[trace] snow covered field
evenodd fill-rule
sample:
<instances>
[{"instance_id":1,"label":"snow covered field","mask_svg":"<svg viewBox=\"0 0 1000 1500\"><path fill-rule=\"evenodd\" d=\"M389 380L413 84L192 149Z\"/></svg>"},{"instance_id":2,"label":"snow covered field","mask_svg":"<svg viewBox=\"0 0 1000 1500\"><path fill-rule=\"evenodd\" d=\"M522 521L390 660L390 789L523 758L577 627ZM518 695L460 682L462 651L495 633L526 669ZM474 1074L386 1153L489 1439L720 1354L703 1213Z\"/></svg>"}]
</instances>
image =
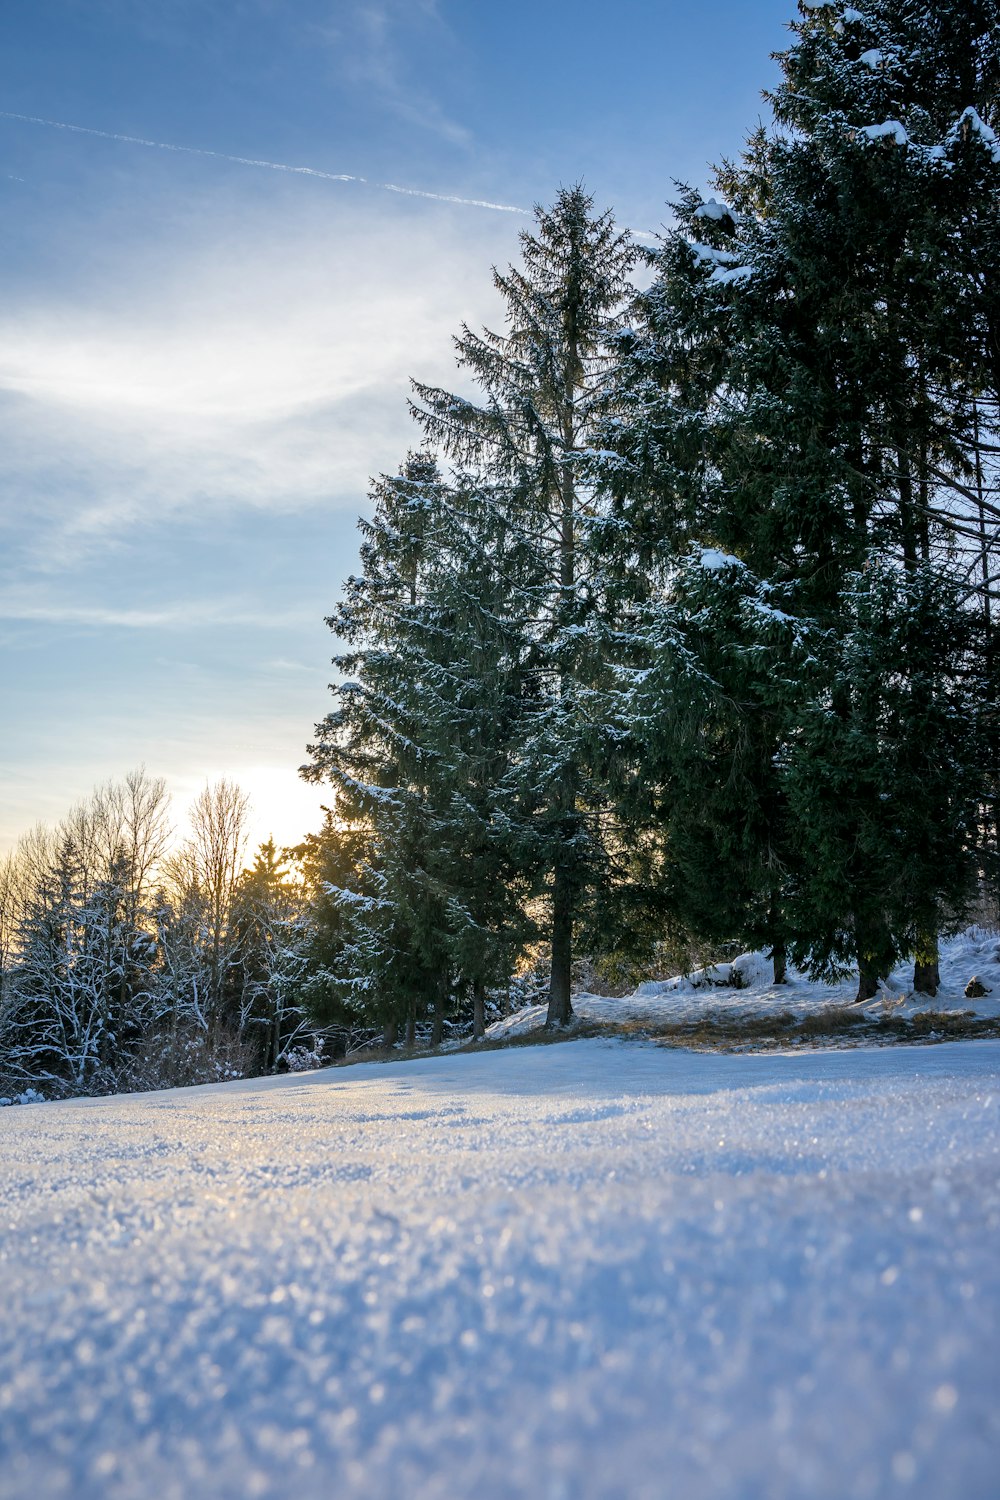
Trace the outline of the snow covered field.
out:
<instances>
[{"instance_id":1,"label":"snow covered field","mask_svg":"<svg viewBox=\"0 0 1000 1500\"><path fill-rule=\"evenodd\" d=\"M774 986L772 963L763 953L755 953L684 976L642 984L635 993L621 998L574 993L573 1008L578 1020L607 1024L631 1022L653 1026L704 1022L707 1018L725 1022L765 1019L788 1013L796 1017L819 1016L825 1009L853 1005L857 992L857 973L837 985L815 982L792 970L786 984ZM889 978L878 998L857 1009L873 1019L888 1015L910 1018L922 1011L950 1013L964 1012L991 1018L1000 1016L1000 937L995 930L973 927L940 943L941 988L935 998L912 994L913 963L900 966ZM525 1007L491 1026L487 1034L494 1040L526 1035L545 1026L546 1006L538 1005ZM971 978L978 978L987 993L972 1000L964 991Z\"/></svg>"},{"instance_id":2,"label":"snow covered field","mask_svg":"<svg viewBox=\"0 0 1000 1500\"><path fill-rule=\"evenodd\" d=\"M7 1500L316 1496L395 1500L569 1500L912 1496L996 1500L1000 1461L1000 1043L744 1056L698 1054L612 1040L346 1069L164 1094L24 1107L0 1111L0 1496Z\"/></svg>"}]
</instances>

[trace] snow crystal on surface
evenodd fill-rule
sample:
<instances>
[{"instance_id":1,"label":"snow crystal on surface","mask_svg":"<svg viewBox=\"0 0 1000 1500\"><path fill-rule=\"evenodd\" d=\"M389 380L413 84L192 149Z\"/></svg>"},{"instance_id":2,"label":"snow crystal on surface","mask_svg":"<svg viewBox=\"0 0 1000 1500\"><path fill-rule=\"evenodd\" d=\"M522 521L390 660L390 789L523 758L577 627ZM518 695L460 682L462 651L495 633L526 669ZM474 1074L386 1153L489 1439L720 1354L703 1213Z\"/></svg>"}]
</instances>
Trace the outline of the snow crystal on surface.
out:
<instances>
[{"instance_id":1,"label":"snow crystal on surface","mask_svg":"<svg viewBox=\"0 0 1000 1500\"><path fill-rule=\"evenodd\" d=\"M0 1191L5 1318L0 1326L0 1494L4 1500L236 1500L287 1496L291 1500L536 1500L717 1500L723 1496L849 1500L900 1493L923 1499L993 1500L998 1469L1000 1043L803 1055L705 1056L638 1045L580 1042L132 1097L5 1110L0 1117Z\"/></svg>"}]
</instances>

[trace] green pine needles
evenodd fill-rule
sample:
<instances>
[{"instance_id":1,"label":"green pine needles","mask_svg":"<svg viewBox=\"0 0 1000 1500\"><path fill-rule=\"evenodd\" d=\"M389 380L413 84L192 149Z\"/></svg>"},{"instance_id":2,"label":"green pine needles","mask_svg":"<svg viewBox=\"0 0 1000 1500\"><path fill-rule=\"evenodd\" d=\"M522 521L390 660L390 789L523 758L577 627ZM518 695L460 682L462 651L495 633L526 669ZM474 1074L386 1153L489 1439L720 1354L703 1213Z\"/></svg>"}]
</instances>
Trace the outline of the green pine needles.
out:
<instances>
[{"instance_id":1,"label":"green pine needles","mask_svg":"<svg viewBox=\"0 0 1000 1500\"><path fill-rule=\"evenodd\" d=\"M439 1041L450 1015L468 1005L481 1036L489 1004L529 955L546 959L549 1026L569 1023L575 951L641 954L669 934L768 948L780 983L789 959L818 975L858 966L860 999L869 997L902 954L916 957L915 987L935 992L937 933L961 922L992 871L996 848L998 417L1000 406L1000 144L1000 10L994 0L874 0L863 12L804 6L772 100L775 123L752 134L740 162L723 164L712 200L681 188L671 227L653 252L641 252L579 186L564 190L521 237L521 265L493 277L505 313L501 332L461 330L455 350L476 391L466 398L416 383L412 410L424 444L372 487L373 516L362 523L361 565L329 622L341 643L334 708L320 724L305 775L332 783L336 803L324 837L352 856L333 860L321 919L334 936L324 992L393 1036L426 1021ZM631 284L638 260L646 261L645 290Z\"/></svg>"}]
</instances>

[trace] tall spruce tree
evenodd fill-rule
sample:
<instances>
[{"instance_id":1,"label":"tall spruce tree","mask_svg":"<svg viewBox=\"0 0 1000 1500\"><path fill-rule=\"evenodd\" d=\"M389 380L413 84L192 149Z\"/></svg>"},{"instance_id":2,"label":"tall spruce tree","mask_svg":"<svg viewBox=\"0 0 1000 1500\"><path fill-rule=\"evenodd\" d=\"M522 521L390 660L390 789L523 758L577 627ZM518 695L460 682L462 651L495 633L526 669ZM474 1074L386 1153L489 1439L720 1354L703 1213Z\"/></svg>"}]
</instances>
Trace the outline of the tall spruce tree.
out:
<instances>
[{"instance_id":1,"label":"tall spruce tree","mask_svg":"<svg viewBox=\"0 0 1000 1500\"><path fill-rule=\"evenodd\" d=\"M362 522L361 573L347 580L344 597L328 624L347 648L334 662L343 679L332 687L338 706L320 723L304 774L314 780L330 779L336 790L335 815L365 833L365 854L356 879L340 895L346 938L343 954L348 995L394 1039L400 1025L432 1012L439 1029L449 988L443 902L429 867L433 838L424 797L429 749L422 743L423 691L429 647L427 585L433 563L436 519L440 508L442 484L434 459L419 453L410 455L397 476L383 476L372 484L373 515Z\"/></svg>"},{"instance_id":2,"label":"tall spruce tree","mask_svg":"<svg viewBox=\"0 0 1000 1500\"><path fill-rule=\"evenodd\" d=\"M473 485L444 483L432 456L415 452L398 475L375 484L375 516L363 524L362 575L350 580L344 604L329 623L352 648L336 664L350 679L335 688L341 706L319 726L308 776L331 779L337 789L337 814L364 833L364 855L338 900L344 941L340 962L355 1000L382 1023L390 1037L403 1024L411 1041L416 1023L430 1013L437 1043L449 1005L468 995L473 1001L475 1031L482 1034L486 990L506 981L531 928L524 911L527 881L516 812L518 790L511 773L524 697L524 623L510 573L498 567L488 527L496 518L493 503L483 507ZM508 569L517 566L517 543L504 552Z\"/></svg>"},{"instance_id":3,"label":"tall spruce tree","mask_svg":"<svg viewBox=\"0 0 1000 1500\"><path fill-rule=\"evenodd\" d=\"M772 603L830 639L856 639L850 659L859 664L868 623L855 607L857 578L872 556L896 557L905 574L905 613L918 616L926 595L923 570L946 567L963 526L953 513L972 468L968 438L975 397L985 381L993 294L974 273L985 224L995 222L994 147L989 119L997 98L997 6L877 1L863 12L805 3L791 48L779 57L783 78L772 99L778 127L752 135L742 162L718 173L722 202L683 195L676 226L654 259L657 275L625 352L627 418L607 435L620 457L603 465L625 564L640 554L656 559L666 626L658 635L677 649L671 559L691 537L723 547L761 580ZM729 763L747 767L735 752L768 725L755 758L755 804L773 810L766 841L785 873L784 906L810 872L821 883L850 865L849 831L869 818L870 785L844 778L844 840L823 845L831 870L800 862L808 831L784 816L785 738L798 734L795 706L807 688L785 672L791 694L780 713L769 713L750 672L728 697L742 726ZM864 731L861 692L831 663L827 691L844 728L835 755ZM697 618L683 638L719 694L726 685L711 667L725 660ZM941 633L934 636L939 668L923 661L912 692L942 691L955 662ZM960 845L969 808L947 798L926 809ZM817 904L796 945L830 952ZM857 933L858 956L895 949L891 933ZM701 761L704 797L712 805L719 776L712 759ZM832 921L864 906L860 888ZM903 777L895 791L880 783L878 797L908 796ZM949 320L956 300L962 301L959 338ZM930 900L917 905L941 918L943 904ZM928 930L914 941L925 956L933 935ZM972 757L978 735L969 734L963 752Z\"/></svg>"},{"instance_id":4,"label":"tall spruce tree","mask_svg":"<svg viewBox=\"0 0 1000 1500\"><path fill-rule=\"evenodd\" d=\"M547 1024L561 1026L571 1018L571 973L574 932L589 895L599 883L606 852L595 805L602 797L594 776L594 719L587 706L596 681L592 606L601 568L590 539L596 492L585 477L584 462L614 386L612 340L619 327L635 253L627 235L617 231L610 214L595 215L593 201L580 186L561 191L551 209L536 208L536 230L521 234L523 265L493 276L506 308L506 331L475 333L465 327L456 342L460 365L471 373L482 393L477 401L416 383L415 415L430 438L472 475L481 496L491 496L495 516L487 529L528 549L528 564L519 570L518 585L530 647L531 688L522 715L517 753L522 806L530 807L534 857L543 872L550 906L551 974Z\"/></svg>"}]
</instances>

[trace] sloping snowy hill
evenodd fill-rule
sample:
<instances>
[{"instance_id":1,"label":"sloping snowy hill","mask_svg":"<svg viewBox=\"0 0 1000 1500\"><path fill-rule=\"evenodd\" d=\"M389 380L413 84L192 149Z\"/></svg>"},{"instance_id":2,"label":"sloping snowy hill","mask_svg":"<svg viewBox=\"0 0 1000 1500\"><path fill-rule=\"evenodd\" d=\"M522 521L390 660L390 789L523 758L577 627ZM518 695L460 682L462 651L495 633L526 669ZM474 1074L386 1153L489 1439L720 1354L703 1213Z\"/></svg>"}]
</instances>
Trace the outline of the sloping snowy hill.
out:
<instances>
[{"instance_id":1,"label":"sloping snowy hill","mask_svg":"<svg viewBox=\"0 0 1000 1500\"><path fill-rule=\"evenodd\" d=\"M0 1111L0 1286L0 1495L6 1500L332 1496L374 1500L578 1500L911 1496L995 1500L1000 1457L1000 1042L755 1057L695 1054L643 1045L593 1041L328 1072L162 1094Z\"/></svg>"}]
</instances>

